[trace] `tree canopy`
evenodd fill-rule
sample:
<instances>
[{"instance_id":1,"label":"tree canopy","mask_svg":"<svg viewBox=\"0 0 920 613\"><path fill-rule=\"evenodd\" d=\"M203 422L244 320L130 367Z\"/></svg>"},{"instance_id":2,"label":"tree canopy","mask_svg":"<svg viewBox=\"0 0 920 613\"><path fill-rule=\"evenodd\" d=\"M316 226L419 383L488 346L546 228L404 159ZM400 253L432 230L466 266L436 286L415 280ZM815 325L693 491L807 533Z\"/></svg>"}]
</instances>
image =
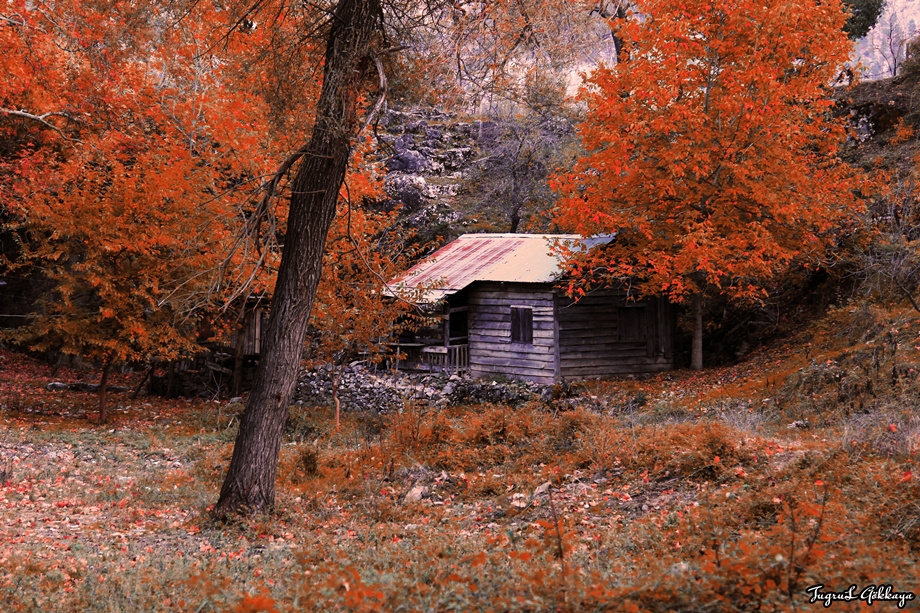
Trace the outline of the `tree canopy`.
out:
<instances>
[{"instance_id":1,"label":"tree canopy","mask_svg":"<svg viewBox=\"0 0 920 613\"><path fill-rule=\"evenodd\" d=\"M17 2L0 27L0 62L9 77L0 84L0 128L6 144L1 161L4 228L18 239L18 257L4 267L45 280L50 289L27 324L9 337L29 348L78 355L109 367L112 363L172 359L194 348L196 318L219 301L223 288L213 286L214 276L240 223L237 187L261 173L274 141L263 130L269 107L251 88L241 87L238 70L250 59L248 47L229 43L222 48L222 59L206 53L212 25L208 20L193 21L180 29L167 26L177 15L154 4Z\"/></svg>"},{"instance_id":2,"label":"tree canopy","mask_svg":"<svg viewBox=\"0 0 920 613\"><path fill-rule=\"evenodd\" d=\"M678 3L649 0L635 6L641 17L618 24L616 33L625 42L620 64L598 68L581 94L589 109L580 130L587 151L574 172L557 177L555 184L564 197L557 209L558 224L584 234L617 233L613 246L573 265L574 282L626 283L646 294L666 294L676 301L714 291L752 300L763 295L762 282L796 261L818 266L823 249L833 241L833 231L858 205L852 171L837 156L846 138L844 122L833 116L830 86L851 49L842 29L845 17L838 2L733 0L715 7L701 0ZM700 338L694 349L694 367L701 367Z\"/></svg>"}]
</instances>

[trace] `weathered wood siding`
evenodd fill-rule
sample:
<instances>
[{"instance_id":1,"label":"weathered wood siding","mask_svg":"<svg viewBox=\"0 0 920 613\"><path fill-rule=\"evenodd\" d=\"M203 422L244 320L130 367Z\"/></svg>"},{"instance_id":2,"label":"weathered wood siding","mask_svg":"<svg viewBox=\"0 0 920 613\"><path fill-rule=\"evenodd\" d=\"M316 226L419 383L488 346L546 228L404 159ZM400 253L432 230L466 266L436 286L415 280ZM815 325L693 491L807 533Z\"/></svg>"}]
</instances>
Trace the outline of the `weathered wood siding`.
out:
<instances>
[{"instance_id":1,"label":"weathered wood siding","mask_svg":"<svg viewBox=\"0 0 920 613\"><path fill-rule=\"evenodd\" d=\"M229 343L240 356L255 356L260 354L262 342L262 333L267 322L268 316L267 310L261 307L246 311L240 331L234 332L230 338Z\"/></svg>"},{"instance_id":2,"label":"weathered wood siding","mask_svg":"<svg viewBox=\"0 0 920 613\"><path fill-rule=\"evenodd\" d=\"M554 320L555 296L550 286L542 285L487 283L475 283L463 294L469 309L469 359L471 375L475 377L498 375L544 383L552 383L557 380L557 369ZM511 307L533 309L533 343L512 342Z\"/></svg>"},{"instance_id":3,"label":"weathered wood siding","mask_svg":"<svg viewBox=\"0 0 920 613\"><path fill-rule=\"evenodd\" d=\"M658 372L673 369L673 317L669 303L664 299L628 303L620 293L610 290L593 292L576 303L564 296L557 296L556 304L559 332L559 368L561 377L570 380L634 373Z\"/></svg>"}]
</instances>

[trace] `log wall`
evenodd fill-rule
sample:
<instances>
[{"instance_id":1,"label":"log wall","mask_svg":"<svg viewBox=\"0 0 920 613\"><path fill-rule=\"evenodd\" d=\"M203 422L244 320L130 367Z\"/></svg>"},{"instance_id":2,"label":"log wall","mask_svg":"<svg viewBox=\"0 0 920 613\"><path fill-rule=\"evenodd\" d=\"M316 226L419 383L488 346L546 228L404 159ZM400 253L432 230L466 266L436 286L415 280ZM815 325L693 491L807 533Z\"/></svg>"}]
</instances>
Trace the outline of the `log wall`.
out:
<instances>
[{"instance_id":1,"label":"log wall","mask_svg":"<svg viewBox=\"0 0 920 613\"><path fill-rule=\"evenodd\" d=\"M556 303L559 331L560 373L562 378L568 380L665 371L673 368L673 316L671 306L664 298L638 302L628 302L622 294L611 290L594 291L576 302L564 296L557 296Z\"/></svg>"},{"instance_id":2,"label":"log wall","mask_svg":"<svg viewBox=\"0 0 920 613\"><path fill-rule=\"evenodd\" d=\"M549 285L536 285L488 283L477 283L464 293L469 309L469 357L470 371L473 377L498 375L544 383L555 383L558 374L555 338L556 331L554 317L555 297ZM533 309L533 343L512 341L511 307Z\"/></svg>"}]
</instances>

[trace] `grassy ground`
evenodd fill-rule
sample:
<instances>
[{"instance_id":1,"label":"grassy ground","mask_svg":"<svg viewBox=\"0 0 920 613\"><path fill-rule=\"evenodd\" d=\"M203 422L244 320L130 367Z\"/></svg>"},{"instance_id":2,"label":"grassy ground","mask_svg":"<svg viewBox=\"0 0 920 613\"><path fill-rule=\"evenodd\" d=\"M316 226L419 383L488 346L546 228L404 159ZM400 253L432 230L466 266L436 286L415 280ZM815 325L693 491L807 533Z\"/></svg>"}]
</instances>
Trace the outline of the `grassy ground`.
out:
<instances>
[{"instance_id":1,"label":"grassy ground","mask_svg":"<svg viewBox=\"0 0 920 613\"><path fill-rule=\"evenodd\" d=\"M12 611L259 611L336 610L373 611L810 610L808 586L823 583L825 592L890 583L894 591L920 593L920 472L916 457L920 442L920 317L863 306L838 310L788 342L757 353L739 366L700 373L677 372L642 381L626 379L589 384L576 409L566 401L529 404L521 407L471 406L435 411L409 405L400 415L348 414L337 432L330 409L294 407L282 453L277 514L231 524L212 524L207 518L231 451L239 406L211 401L184 402L113 394L115 419L104 426L87 419L96 401L92 394L46 391L49 380L77 381L81 373L56 373L22 356L0 352L0 600ZM833 602L834 611L858 608L857 602ZM895 603L881 602L872 609L895 610Z\"/></svg>"}]
</instances>

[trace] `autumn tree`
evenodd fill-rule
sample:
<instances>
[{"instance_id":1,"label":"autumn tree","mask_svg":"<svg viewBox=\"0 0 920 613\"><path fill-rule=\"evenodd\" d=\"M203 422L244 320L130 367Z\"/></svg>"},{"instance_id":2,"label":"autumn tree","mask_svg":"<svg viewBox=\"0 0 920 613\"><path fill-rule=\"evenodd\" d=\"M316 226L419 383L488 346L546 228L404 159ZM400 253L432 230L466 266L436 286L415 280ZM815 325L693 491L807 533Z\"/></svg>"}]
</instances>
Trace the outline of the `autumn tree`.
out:
<instances>
[{"instance_id":1,"label":"autumn tree","mask_svg":"<svg viewBox=\"0 0 920 613\"><path fill-rule=\"evenodd\" d=\"M385 50L381 34L382 6L378 0L341 0L332 9L328 27L322 89L316 106L311 138L293 156L291 164L299 163L293 175L288 214L281 259L258 370L240 425L230 464L215 511L219 515L240 511L263 512L273 507L277 464L282 432L301 359L305 335L321 272L326 236L333 219L359 125L359 114L364 93L374 86L368 83L375 66L375 54Z\"/></svg>"},{"instance_id":2,"label":"autumn tree","mask_svg":"<svg viewBox=\"0 0 920 613\"><path fill-rule=\"evenodd\" d=\"M889 146L897 146L910 164L902 164L900 158L895 168L880 168L875 171L880 175L877 183L881 186L869 205L858 232L853 238L853 245L844 253L844 263L850 266L861 282L861 289L873 299L888 301L906 301L920 313L920 155L915 151L916 136L913 128L902 122L889 141Z\"/></svg>"},{"instance_id":3,"label":"autumn tree","mask_svg":"<svg viewBox=\"0 0 920 613\"><path fill-rule=\"evenodd\" d=\"M565 93L564 86L538 88L521 103L504 110L493 110L487 123L488 128L478 140L478 158L469 172L460 198L470 201L469 208L491 228L511 233L544 229L550 220L549 212L556 200L556 193L550 189L547 180L551 174L561 168L571 168L578 146L572 118L575 114L565 100Z\"/></svg>"},{"instance_id":4,"label":"autumn tree","mask_svg":"<svg viewBox=\"0 0 920 613\"><path fill-rule=\"evenodd\" d=\"M0 86L0 128L15 144L6 149L0 170L5 174L2 191L8 231L20 241L17 255L4 266L16 274L30 274L45 281L49 289L29 322L8 336L25 348L78 355L101 365L100 416L104 422L106 379L113 364L174 358L194 348L196 316L215 302L209 272L216 269L234 232L233 187L240 177L259 173L261 142L251 122L261 114L259 103L239 88L232 100L227 94L229 77L218 65L201 61L204 21L180 31L162 26L175 17L151 4L21 2L0 26L0 61L9 77ZM242 160L235 148L249 148L250 156Z\"/></svg>"},{"instance_id":5,"label":"autumn tree","mask_svg":"<svg viewBox=\"0 0 920 613\"><path fill-rule=\"evenodd\" d=\"M694 326L691 366L702 369L703 299L708 294L718 293L756 301L764 296L763 284L795 262L817 267L836 230L860 204L854 195L855 180L852 171L838 159L838 149L845 141L845 126L832 115L829 85L847 61L850 47L843 30L845 18L840 3L808 0L755 2L734 0L716 6L700 0L678 3L660 0L637 3L635 18L613 24L625 47L619 64L595 70L581 95L589 110L580 130L587 153L574 172L559 177L555 184L562 195L557 223L580 234L617 233L612 246L575 261L571 273L584 284L601 282L632 287L647 295L667 295L673 300L691 302Z\"/></svg>"}]
</instances>

